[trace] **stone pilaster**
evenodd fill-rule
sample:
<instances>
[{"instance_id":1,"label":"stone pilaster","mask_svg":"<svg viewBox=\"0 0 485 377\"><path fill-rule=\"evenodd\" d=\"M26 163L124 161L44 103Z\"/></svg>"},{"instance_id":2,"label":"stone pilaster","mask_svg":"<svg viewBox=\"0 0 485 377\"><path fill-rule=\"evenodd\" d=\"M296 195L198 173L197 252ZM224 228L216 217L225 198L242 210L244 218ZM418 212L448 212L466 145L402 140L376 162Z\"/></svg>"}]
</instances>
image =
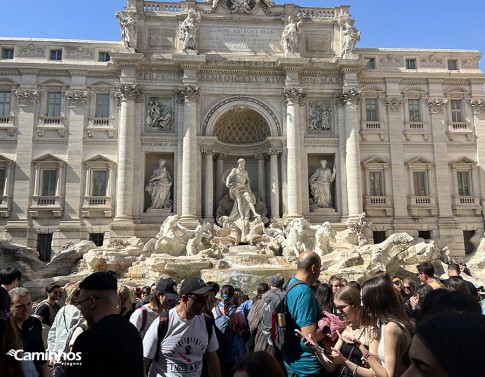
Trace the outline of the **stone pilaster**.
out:
<instances>
[{"instance_id":1,"label":"stone pilaster","mask_svg":"<svg viewBox=\"0 0 485 377\"><path fill-rule=\"evenodd\" d=\"M302 89L287 86L284 90L284 97L286 102L287 124L287 139L288 161L287 165L288 193L287 203L288 207L287 218L294 218L302 216L301 164L301 158L299 116L298 106L304 103L306 96Z\"/></svg>"},{"instance_id":2,"label":"stone pilaster","mask_svg":"<svg viewBox=\"0 0 485 377\"><path fill-rule=\"evenodd\" d=\"M404 157L402 128L393 126L394 125L402 124L402 98L397 96L388 96L386 101L389 129L389 135L392 152L390 156L391 172L401 172L405 163ZM408 218L407 201L403 199L407 197L407 184L406 175L402 174L390 174L390 178L392 185L394 216L397 218ZM395 82L387 79L387 92L394 92L398 93L399 89L399 81ZM386 192L386 197L390 197L391 192ZM386 190L391 188L386 183ZM404 200L395 200L401 198Z\"/></svg>"},{"instance_id":3,"label":"stone pilaster","mask_svg":"<svg viewBox=\"0 0 485 377\"><path fill-rule=\"evenodd\" d=\"M260 195L261 199L261 201L265 203L266 201L266 186L265 182L266 178L266 171L265 167L266 155L261 153L261 154L254 155L258 162L258 191Z\"/></svg>"},{"instance_id":4,"label":"stone pilaster","mask_svg":"<svg viewBox=\"0 0 485 377\"><path fill-rule=\"evenodd\" d=\"M197 169L194 169L194 164L196 164L197 158L196 150L197 150L196 106L199 95L199 90L198 86L191 84L184 84L180 86L177 94L179 103L183 103L183 143L182 147L183 151L182 162L182 205L181 218L189 220L194 219L197 215Z\"/></svg>"},{"instance_id":5,"label":"stone pilaster","mask_svg":"<svg viewBox=\"0 0 485 377\"><path fill-rule=\"evenodd\" d=\"M278 159L278 155L282 154L283 149L280 147L271 147L268 151L270 158L271 187L271 218L275 220L280 218L280 212L279 205L280 199L279 192L280 194L279 182Z\"/></svg>"},{"instance_id":6,"label":"stone pilaster","mask_svg":"<svg viewBox=\"0 0 485 377\"><path fill-rule=\"evenodd\" d=\"M215 157L216 161L216 201L217 203L222 199L224 187L223 180L222 182L224 171L224 160L227 156L223 153L217 153Z\"/></svg>"},{"instance_id":7,"label":"stone pilaster","mask_svg":"<svg viewBox=\"0 0 485 377\"><path fill-rule=\"evenodd\" d=\"M120 84L116 89L115 96L120 103L120 112L118 142L118 169L116 191L116 210L115 221L131 221L133 217L133 197L134 184L133 180L134 158L134 148L133 141L134 137L135 121L134 117L135 111L135 101L139 101L144 92L135 84Z\"/></svg>"},{"instance_id":8,"label":"stone pilaster","mask_svg":"<svg viewBox=\"0 0 485 377\"><path fill-rule=\"evenodd\" d=\"M205 168L204 197L204 219L208 221L213 221L214 192L213 171L213 150L212 145L205 145L201 148L201 152L205 158Z\"/></svg>"},{"instance_id":9,"label":"stone pilaster","mask_svg":"<svg viewBox=\"0 0 485 377\"><path fill-rule=\"evenodd\" d=\"M363 212L361 171L360 160L358 114L358 104L360 101L360 90L353 87L347 87L337 97L338 101L344 106L345 122L346 158L347 184L348 208L349 212L348 214L350 218L355 217Z\"/></svg>"}]
</instances>

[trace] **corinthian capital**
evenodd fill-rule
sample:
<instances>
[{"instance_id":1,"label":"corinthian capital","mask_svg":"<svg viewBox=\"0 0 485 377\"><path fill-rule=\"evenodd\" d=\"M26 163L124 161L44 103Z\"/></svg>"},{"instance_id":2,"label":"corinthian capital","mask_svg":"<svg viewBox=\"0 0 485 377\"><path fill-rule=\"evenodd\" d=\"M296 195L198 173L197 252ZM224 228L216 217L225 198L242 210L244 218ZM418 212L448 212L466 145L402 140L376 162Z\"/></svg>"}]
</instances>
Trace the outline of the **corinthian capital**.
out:
<instances>
[{"instance_id":1,"label":"corinthian capital","mask_svg":"<svg viewBox=\"0 0 485 377\"><path fill-rule=\"evenodd\" d=\"M18 102L19 100L19 105L24 105L35 104L37 101L38 96L38 92L34 90L23 90L17 89L19 90L15 90L15 97L16 95Z\"/></svg>"},{"instance_id":2,"label":"corinthian capital","mask_svg":"<svg viewBox=\"0 0 485 377\"><path fill-rule=\"evenodd\" d=\"M283 95L286 102L289 103L289 102L296 103L299 105L305 104L304 103L306 99L306 93L304 93L302 88L286 87L285 86Z\"/></svg>"},{"instance_id":3,"label":"corinthian capital","mask_svg":"<svg viewBox=\"0 0 485 377\"><path fill-rule=\"evenodd\" d=\"M361 91L357 88L353 87L349 88L344 88L342 92L336 95L336 99L343 105L357 104L360 100L361 95Z\"/></svg>"},{"instance_id":4,"label":"corinthian capital","mask_svg":"<svg viewBox=\"0 0 485 377\"><path fill-rule=\"evenodd\" d=\"M179 86L177 93L179 103L183 103L187 101L192 101L197 102L199 95L199 90L198 86L190 84L184 84Z\"/></svg>"},{"instance_id":5,"label":"corinthian capital","mask_svg":"<svg viewBox=\"0 0 485 377\"><path fill-rule=\"evenodd\" d=\"M485 108L485 98L475 98L470 99L470 104L472 107L473 114L478 114L480 111L481 110Z\"/></svg>"},{"instance_id":6,"label":"corinthian capital","mask_svg":"<svg viewBox=\"0 0 485 377\"><path fill-rule=\"evenodd\" d=\"M71 90L73 91L68 91L66 92L66 96L69 101L70 106L79 107L86 107L87 103L87 91L81 90Z\"/></svg>"},{"instance_id":7,"label":"corinthian capital","mask_svg":"<svg viewBox=\"0 0 485 377\"><path fill-rule=\"evenodd\" d=\"M117 85L114 94L115 98L119 101L126 100L132 100L138 103L141 99L143 94L143 90L136 84L119 84L121 85Z\"/></svg>"},{"instance_id":8,"label":"corinthian capital","mask_svg":"<svg viewBox=\"0 0 485 377\"><path fill-rule=\"evenodd\" d=\"M437 113L440 112L447 103L448 101L448 99L440 97L437 97L433 99L428 99L428 105L433 113Z\"/></svg>"},{"instance_id":9,"label":"corinthian capital","mask_svg":"<svg viewBox=\"0 0 485 377\"><path fill-rule=\"evenodd\" d=\"M388 109L389 112L397 112L401 111L401 106L403 102L403 101L401 98L397 97L387 97L386 100L386 105Z\"/></svg>"}]
</instances>

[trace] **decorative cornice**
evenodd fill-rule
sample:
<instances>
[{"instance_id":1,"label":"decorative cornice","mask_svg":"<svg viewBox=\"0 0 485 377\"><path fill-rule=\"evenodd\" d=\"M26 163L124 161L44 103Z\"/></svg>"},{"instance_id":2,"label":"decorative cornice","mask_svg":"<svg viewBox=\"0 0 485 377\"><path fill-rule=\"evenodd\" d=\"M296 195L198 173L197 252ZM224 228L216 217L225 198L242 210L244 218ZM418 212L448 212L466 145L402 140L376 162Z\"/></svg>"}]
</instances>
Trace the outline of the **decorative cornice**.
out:
<instances>
[{"instance_id":1,"label":"decorative cornice","mask_svg":"<svg viewBox=\"0 0 485 377\"><path fill-rule=\"evenodd\" d=\"M440 97L437 97L433 99L428 99L428 105L433 113L437 113L440 112L447 103L448 101L448 99Z\"/></svg>"},{"instance_id":2,"label":"decorative cornice","mask_svg":"<svg viewBox=\"0 0 485 377\"><path fill-rule=\"evenodd\" d=\"M23 89L25 90L17 89L14 93L17 98L18 101L20 106L35 104L37 101L38 96L38 92L35 90L31 90Z\"/></svg>"},{"instance_id":3,"label":"decorative cornice","mask_svg":"<svg viewBox=\"0 0 485 377\"><path fill-rule=\"evenodd\" d=\"M388 109L389 112L400 112L401 110L401 106L403 102L402 98L396 97L387 97L386 100L386 105Z\"/></svg>"},{"instance_id":4,"label":"decorative cornice","mask_svg":"<svg viewBox=\"0 0 485 377\"><path fill-rule=\"evenodd\" d=\"M300 88L290 87L286 86L283 91L284 98L287 103L296 103L299 105L303 105L305 102L307 94L304 92L302 88Z\"/></svg>"},{"instance_id":5,"label":"decorative cornice","mask_svg":"<svg viewBox=\"0 0 485 377\"><path fill-rule=\"evenodd\" d=\"M143 90L136 84L117 84L113 96L119 101L128 100L132 100L136 102L140 102L143 96Z\"/></svg>"},{"instance_id":6,"label":"decorative cornice","mask_svg":"<svg viewBox=\"0 0 485 377\"><path fill-rule=\"evenodd\" d=\"M65 92L66 96L69 101L69 105L75 107L86 107L87 105L87 98L88 96L87 91L83 90L69 90Z\"/></svg>"},{"instance_id":7,"label":"decorative cornice","mask_svg":"<svg viewBox=\"0 0 485 377\"><path fill-rule=\"evenodd\" d=\"M199 88L197 85L189 84L184 84L180 85L176 93L176 94L178 98L178 102L181 103L189 102L190 101L197 102L199 97Z\"/></svg>"},{"instance_id":8,"label":"decorative cornice","mask_svg":"<svg viewBox=\"0 0 485 377\"><path fill-rule=\"evenodd\" d=\"M86 76L88 72L87 70L79 70L75 69L77 70L70 70L68 71L71 76Z\"/></svg>"},{"instance_id":9,"label":"decorative cornice","mask_svg":"<svg viewBox=\"0 0 485 377\"><path fill-rule=\"evenodd\" d=\"M20 73L23 75L38 75L39 73L39 69L35 68L19 68Z\"/></svg>"},{"instance_id":10,"label":"decorative cornice","mask_svg":"<svg viewBox=\"0 0 485 377\"><path fill-rule=\"evenodd\" d=\"M358 88L352 87L348 88L344 88L342 92L335 95L338 102L342 105L345 105L356 104L360 102L361 94L361 92Z\"/></svg>"}]
</instances>

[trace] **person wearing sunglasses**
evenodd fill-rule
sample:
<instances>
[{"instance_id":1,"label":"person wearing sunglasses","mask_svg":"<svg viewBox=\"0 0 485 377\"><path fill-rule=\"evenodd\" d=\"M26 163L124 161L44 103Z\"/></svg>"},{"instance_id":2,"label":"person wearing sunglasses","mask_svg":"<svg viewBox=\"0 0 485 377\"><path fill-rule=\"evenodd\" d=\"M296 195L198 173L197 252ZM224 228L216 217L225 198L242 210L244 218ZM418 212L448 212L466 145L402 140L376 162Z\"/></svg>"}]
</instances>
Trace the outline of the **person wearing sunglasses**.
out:
<instances>
[{"instance_id":1,"label":"person wearing sunglasses","mask_svg":"<svg viewBox=\"0 0 485 377\"><path fill-rule=\"evenodd\" d=\"M216 352L219 346L215 334L212 318L204 314L212 287L207 285L199 276L194 275L186 278L179 287L180 300L177 306L168 311L168 315L161 315L160 320L152 322L143 340L143 356L145 360L145 367L149 377L169 377L180 376L183 371L183 376L192 377L201 376L204 361L209 377L221 377L219 360Z\"/></svg>"},{"instance_id":2,"label":"person wearing sunglasses","mask_svg":"<svg viewBox=\"0 0 485 377\"><path fill-rule=\"evenodd\" d=\"M88 324L88 329L80 334L76 339L71 350L75 354L80 352L80 360L67 368L66 373L67 377L125 376L144 377L143 364L143 351L141 338L136 328L119 314L119 299L117 291L117 279L109 272L95 272L84 279L79 285L80 291L77 305Z\"/></svg>"},{"instance_id":3,"label":"person wearing sunglasses","mask_svg":"<svg viewBox=\"0 0 485 377\"><path fill-rule=\"evenodd\" d=\"M56 315L60 308L59 301L62 295L60 285L53 283L46 287L46 294L47 298L39 303L35 308L34 315L40 319L42 323L50 327L51 327L54 321Z\"/></svg>"}]
</instances>

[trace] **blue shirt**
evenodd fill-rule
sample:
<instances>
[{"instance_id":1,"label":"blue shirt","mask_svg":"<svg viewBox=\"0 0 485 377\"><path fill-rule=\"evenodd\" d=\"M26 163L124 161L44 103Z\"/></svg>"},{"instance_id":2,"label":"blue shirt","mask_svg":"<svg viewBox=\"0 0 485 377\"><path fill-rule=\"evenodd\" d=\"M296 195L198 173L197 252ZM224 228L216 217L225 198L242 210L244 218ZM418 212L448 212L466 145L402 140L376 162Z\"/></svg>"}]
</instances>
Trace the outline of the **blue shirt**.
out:
<instances>
[{"instance_id":1,"label":"blue shirt","mask_svg":"<svg viewBox=\"0 0 485 377\"><path fill-rule=\"evenodd\" d=\"M287 300L288 310L290 314L295 321L299 329L313 324L317 324L320 313L322 313L322 309L316 300L313 292L307 284L299 284L290 290L287 295ZM300 340L289 347L284 346L284 362L287 369L298 375L317 375L323 371L323 367L320 363L314 351L304 345L303 341ZM288 281L288 286L297 280L294 276Z\"/></svg>"}]
</instances>

